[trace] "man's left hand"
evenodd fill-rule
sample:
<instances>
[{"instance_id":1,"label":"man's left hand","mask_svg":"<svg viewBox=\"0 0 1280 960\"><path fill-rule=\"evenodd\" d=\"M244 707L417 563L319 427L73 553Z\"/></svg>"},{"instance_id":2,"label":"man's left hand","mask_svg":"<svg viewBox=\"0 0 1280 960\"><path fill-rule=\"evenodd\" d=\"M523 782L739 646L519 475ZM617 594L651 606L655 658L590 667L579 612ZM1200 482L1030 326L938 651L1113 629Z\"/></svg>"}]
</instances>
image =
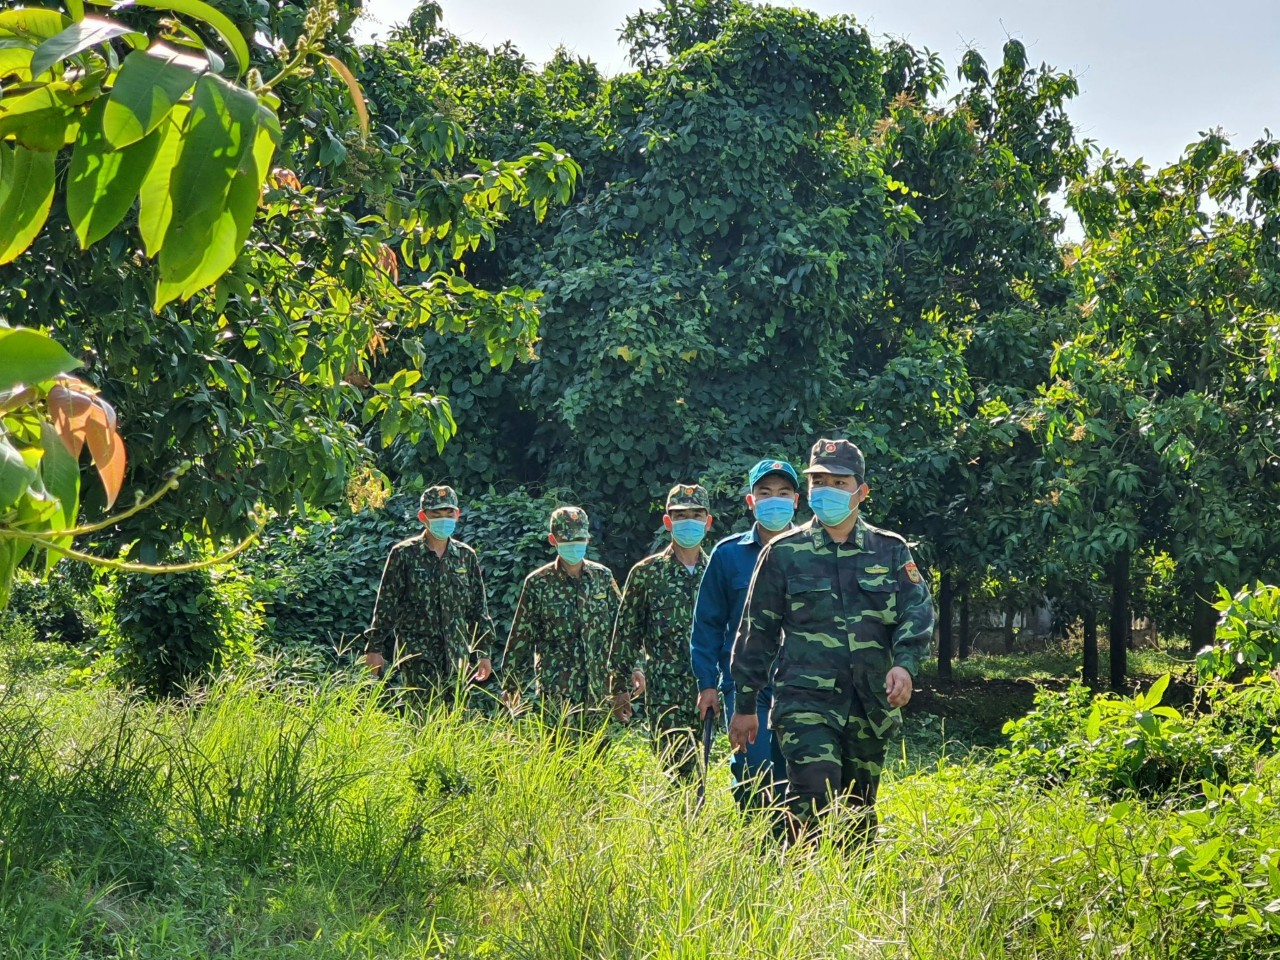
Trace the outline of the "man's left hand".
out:
<instances>
[{"instance_id":1,"label":"man's left hand","mask_svg":"<svg viewBox=\"0 0 1280 960\"><path fill-rule=\"evenodd\" d=\"M646 694L646 681L644 672L638 669L633 671L632 676L632 685L633 693L638 696Z\"/></svg>"},{"instance_id":2,"label":"man's left hand","mask_svg":"<svg viewBox=\"0 0 1280 960\"><path fill-rule=\"evenodd\" d=\"M629 722L633 716L633 712L629 696L626 692L614 694L612 709L615 718L619 721L625 723Z\"/></svg>"},{"instance_id":3,"label":"man's left hand","mask_svg":"<svg viewBox=\"0 0 1280 960\"><path fill-rule=\"evenodd\" d=\"M909 702L913 692L913 682L910 672L900 666L895 666L886 674L885 687L890 706L896 708L904 706Z\"/></svg>"},{"instance_id":4,"label":"man's left hand","mask_svg":"<svg viewBox=\"0 0 1280 960\"><path fill-rule=\"evenodd\" d=\"M479 661L472 678L474 682L483 683L492 675L493 671L492 664L490 658L482 658Z\"/></svg>"}]
</instances>

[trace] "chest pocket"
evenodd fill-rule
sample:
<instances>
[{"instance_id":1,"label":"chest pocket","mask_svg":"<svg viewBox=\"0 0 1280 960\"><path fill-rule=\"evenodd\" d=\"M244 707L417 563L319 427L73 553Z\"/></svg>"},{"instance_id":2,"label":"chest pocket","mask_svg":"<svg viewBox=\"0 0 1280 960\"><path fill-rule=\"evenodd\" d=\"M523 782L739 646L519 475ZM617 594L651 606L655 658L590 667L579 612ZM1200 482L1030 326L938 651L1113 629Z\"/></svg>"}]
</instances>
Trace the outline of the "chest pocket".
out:
<instances>
[{"instance_id":1,"label":"chest pocket","mask_svg":"<svg viewBox=\"0 0 1280 960\"><path fill-rule=\"evenodd\" d=\"M898 585L897 578L890 575L875 573L860 573L858 577L859 586L864 598L864 617L888 624L897 623Z\"/></svg>"},{"instance_id":2,"label":"chest pocket","mask_svg":"<svg viewBox=\"0 0 1280 960\"><path fill-rule=\"evenodd\" d=\"M787 622L797 626L811 624L833 613L831 600L832 582L828 577L805 575L800 575L787 578L788 610Z\"/></svg>"}]
</instances>

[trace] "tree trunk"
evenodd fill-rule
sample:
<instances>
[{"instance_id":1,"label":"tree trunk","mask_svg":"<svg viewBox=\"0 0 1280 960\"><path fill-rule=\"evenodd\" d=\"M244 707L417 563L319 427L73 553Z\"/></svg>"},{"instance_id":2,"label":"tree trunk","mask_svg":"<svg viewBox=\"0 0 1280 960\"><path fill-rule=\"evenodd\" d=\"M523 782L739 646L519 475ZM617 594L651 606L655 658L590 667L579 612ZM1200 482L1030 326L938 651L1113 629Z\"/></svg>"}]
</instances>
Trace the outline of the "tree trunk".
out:
<instances>
[{"instance_id":1,"label":"tree trunk","mask_svg":"<svg viewBox=\"0 0 1280 960\"><path fill-rule=\"evenodd\" d=\"M960 617L959 634L958 655L961 660L967 659L970 655L971 649L970 615L971 602L969 596L965 595L961 598L960 607Z\"/></svg>"},{"instance_id":2,"label":"tree trunk","mask_svg":"<svg viewBox=\"0 0 1280 960\"><path fill-rule=\"evenodd\" d=\"M1015 632L1014 628L1015 608L1014 603L1011 601L1006 604L1005 613L1004 631L1005 635L1005 653L1012 654L1015 648Z\"/></svg>"},{"instance_id":3,"label":"tree trunk","mask_svg":"<svg viewBox=\"0 0 1280 960\"><path fill-rule=\"evenodd\" d=\"M1127 670L1127 650L1130 619L1129 598L1130 576L1130 556L1128 550L1122 550L1114 559L1112 569L1112 588L1109 633L1110 655L1110 684L1113 691L1124 693Z\"/></svg>"},{"instance_id":4,"label":"tree trunk","mask_svg":"<svg viewBox=\"0 0 1280 960\"><path fill-rule=\"evenodd\" d=\"M1083 616L1083 677L1085 684L1096 690L1098 683L1099 654L1098 645L1097 622L1097 611L1095 606L1091 603L1086 606Z\"/></svg>"},{"instance_id":5,"label":"tree trunk","mask_svg":"<svg viewBox=\"0 0 1280 960\"><path fill-rule=\"evenodd\" d=\"M943 571L940 576L938 651L938 675L940 679L950 680L952 675L953 638L952 634L953 578L949 572Z\"/></svg>"},{"instance_id":6,"label":"tree trunk","mask_svg":"<svg viewBox=\"0 0 1280 960\"><path fill-rule=\"evenodd\" d=\"M1211 585L1205 584L1193 596L1193 605L1190 635L1190 648L1189 653L1193 656L1202 649L1213 644L1215 640L1218 613L1212 605L1214 601L1211 591Z\"/></svg>"}]
</instances>

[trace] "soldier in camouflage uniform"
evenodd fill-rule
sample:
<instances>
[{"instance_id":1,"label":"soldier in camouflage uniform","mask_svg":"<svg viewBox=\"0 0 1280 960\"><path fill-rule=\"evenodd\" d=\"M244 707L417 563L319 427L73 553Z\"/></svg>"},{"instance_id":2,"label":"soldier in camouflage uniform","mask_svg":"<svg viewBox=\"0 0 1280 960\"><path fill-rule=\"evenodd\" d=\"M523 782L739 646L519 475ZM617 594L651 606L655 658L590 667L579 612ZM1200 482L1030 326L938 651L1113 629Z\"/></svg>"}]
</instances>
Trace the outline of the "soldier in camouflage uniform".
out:
<instances>
[{"instance_id":1,"label":"soldier in camouflage uniform","mask_svg":"<svg viewBox=\"0 0 1280 960\"><path fill-rule=\"evenodd\" d=\"M387 559L376 599L372 623L366 634L366 663L379 674L387 663L396 664L403 680L414 687L448 687L461 673L480 683L491 675L495 636L488 609L482 574L474 549L452 537L459 513L456 491L447 486L433 486L422 494L418 516L425 527L423 533L394 545Z\"/></svg>"},{"instance_id":2,"label":"soldier in camouflage uniform","mask_svg":"<svg viewBox=\"0 0 1280 960\"><path fill-rule=\"evenodd\" d=\"M521 690L523 697L558 707L565 704L595 710L608 699L608 661L610 637L619 599L618 587L609 568L584 558L589 538L587 513L579 507L560 507L551 514L549 541L557 550L557 559L531 572L524 582L503 656L503 671L509 688Z\"/></svg>"},{"instance_id":3,"label":"soldier in camouflage uniform","mask_svg":"<svg viewBox=\"0 0 1280 960\"><path fill-rule=\"evenodd\" d=\"M795 828L836 798L865 808L865 829L874 830L874 805L887 743L900 727L900 709L910 699L921 659L927 654L935 621L930 594L902 536L868 525L857 513L867 491L863 453L848 440L820 440L813 446L809 469L809 502L816 519L771 542L760 555L734 647L731 666L738 697L730 732L731 744L740 752L757 735L756 694L770 682L770 666L777 660L773 679L774 701L771 722L787 763L787 797Z\"/></svg>"},{"instance_id":4,"label":"soldier in camouflage uniform","mask_svg":"<svg viewBox=\"0 0 1280 960\"><path fill-rule=\"evenodd\" d=\"M645 719L661 753L671 755L674 765L685 767L696 758L694 733L698 724L691 706L696 691L688 660L688 641L697 593L708 558L700 546L711 525L708 493L701 485L676 485L668 494L663 523L673 538L666 548L637 562L627 578L613 636L612 666L616 694L625 697L627 679L636 678L638 691L642 694Z\"/></svg>"}]
</instances>

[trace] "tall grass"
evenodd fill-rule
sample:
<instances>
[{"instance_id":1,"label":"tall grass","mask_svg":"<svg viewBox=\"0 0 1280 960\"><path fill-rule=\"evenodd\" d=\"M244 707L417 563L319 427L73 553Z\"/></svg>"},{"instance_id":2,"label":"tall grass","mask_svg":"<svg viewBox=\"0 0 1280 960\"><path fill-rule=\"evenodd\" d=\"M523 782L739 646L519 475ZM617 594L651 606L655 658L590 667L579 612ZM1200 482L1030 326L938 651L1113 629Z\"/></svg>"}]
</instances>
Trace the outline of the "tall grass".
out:
<instances>
[{"instance_id":1,"label":"tall grass","mask_svg":"<svg viewBox=\"0 0 1280 960\"><path fill-rule=\"evenodd\" d=\"M729 796L726 770L715 768L705 807L696 809L693 784L670 779L639 738L607 731L571 736L532 717L488 721L443 704L398 711L375 684L342 675L308 682L266 663L256 672L230 676L180 702L155 704L106 687L71 689L24 682L0 692L0 956L7 958L304 957L719 958L965 958L1234 956L1187 905L1155 897L1160 839L1184 824L1180 810L1156 806L1115 808L1067 788L1044 793L995 776L978 755L921 767L912 756L892 769L881 793L882 830L868 850L846 850L839 821L816 844L781 850L761 817L742 819ZM1276 769L1262 765L1255 782L1273 788ZM1259 940L1249 956L1267 955L1275 945Z\"/></svg>"}]
</instances>

